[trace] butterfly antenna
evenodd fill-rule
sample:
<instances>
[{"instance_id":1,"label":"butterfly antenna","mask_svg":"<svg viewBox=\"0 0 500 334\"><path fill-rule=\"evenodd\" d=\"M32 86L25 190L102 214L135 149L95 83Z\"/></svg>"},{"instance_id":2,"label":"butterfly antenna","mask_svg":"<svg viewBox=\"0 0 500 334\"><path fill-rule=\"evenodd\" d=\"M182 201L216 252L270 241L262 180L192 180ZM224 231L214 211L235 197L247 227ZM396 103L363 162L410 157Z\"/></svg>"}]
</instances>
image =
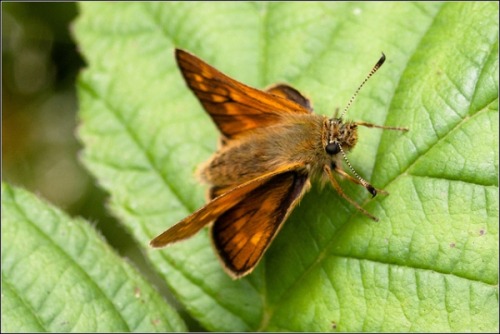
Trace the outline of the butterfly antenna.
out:
<instances>
[{"instance_id":1,"label":"butterfly antenna","mask_svg":"<svg viewBox=\"0 0 500 334\"><path fill-rule=\"evenodd\" d=\"M373 198L377 193L377 192L374 187L359 175L352 166L349 161L341 145L339 143L338 145L340 150L347 165L353 174L359 181L363 187L369 191L372 195Z\"/></svg>"},{"instance_id":2,"label":"butterfly antenna","mask_svg":"<svg viewBox=\"0 0 500 334\"><path fill-rule=\"evenodd\" d=\"M352 104L361 89L372 75L381 67L384 62L385 62L386 58L384 53L383 52L381 57L378 61L364 80L357 89L349 101L344 109L344 110L339 118L340 120L344 116Z\"/></svg>"}]
</instances>

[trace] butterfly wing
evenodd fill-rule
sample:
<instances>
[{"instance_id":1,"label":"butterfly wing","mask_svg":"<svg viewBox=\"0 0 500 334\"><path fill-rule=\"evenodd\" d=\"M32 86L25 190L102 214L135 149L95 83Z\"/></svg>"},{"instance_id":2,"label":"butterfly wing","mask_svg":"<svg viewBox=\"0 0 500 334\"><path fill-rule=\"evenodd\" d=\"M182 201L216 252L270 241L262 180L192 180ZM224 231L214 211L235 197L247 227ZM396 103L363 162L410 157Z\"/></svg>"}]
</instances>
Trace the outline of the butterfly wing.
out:
<instances>
[{"instance_id":1,"label":"butterfly wing","mask_svg":"<svg viewBox=\"0 0 500 334\"><path fill-rule=\"evenodd\" d=\"M294 170L303 168L303 164L290 164L273 172L269 173L237 186L214 199L194 213L179 222L156 237L150 243L151 246L157 248L166 246L172 243L186 239L192 236L205 226L212 222L217 218L230 209L244 200L249 200L248 194L260 187L268 183L274 176Z\"/></svg>"},{"instance_id":2,"label":"butterfly wing","mask_svg":"<svg viewBox=\"0 0 500 334\"><path fill-rule=\"evenodd\" d=\"M220 258L229 274L234 277L240 277L251 272L260 260L288 216L305 192L309 186L307 174L292 170L276 175L268 179L266 183L252 190L236 205L222 213L215 221L212 227L212 240Z\"/></svg>"},{"instance_id":3,"label":"butterfly wing","mask_svg":"<svg viewBox=\"0 0 500 334\"><path fill-rule=\"evenodd\" d=\"M280 122L282 114L293 113L306 114L310 112L307 108L292 99L288 98L282 89L276 89L276 94L252 88L232 79L193 55L180 49L176 49L176 59L187 84L197 97L205 109L212 118L223 135L229 139L235 138L252 129L266 127Z\"/></svg>"},{"instance_id":4,"label":"butterfly wing","mask_svg":"<svg viewBox=\"0 0 500 334\"><path fill-rule=\"evenodd\" d=\"M297 90L289 85L283 84L277 84L279 85L274 85L266 90L266 92L275 95L285 98L297 103L306 109L310 113L314 112L310 101L305 97ZM222 147L226 145L227 141L226 137L223 134L220 139L220 146Z\"/></svg>"},{"instance_id":5,"label":"butterfly wing","mask_svg":"<svg viewBox=\"0 0 500 334\"><path fill-rule=\"evenodd\" d=\"M313 111L310 100L303 96L299 91L292 87L288 85L284 84L278 84L266 89L266 92L288 99L297 103L304 107L311 114Z\"/></svg>"}]
</instances>

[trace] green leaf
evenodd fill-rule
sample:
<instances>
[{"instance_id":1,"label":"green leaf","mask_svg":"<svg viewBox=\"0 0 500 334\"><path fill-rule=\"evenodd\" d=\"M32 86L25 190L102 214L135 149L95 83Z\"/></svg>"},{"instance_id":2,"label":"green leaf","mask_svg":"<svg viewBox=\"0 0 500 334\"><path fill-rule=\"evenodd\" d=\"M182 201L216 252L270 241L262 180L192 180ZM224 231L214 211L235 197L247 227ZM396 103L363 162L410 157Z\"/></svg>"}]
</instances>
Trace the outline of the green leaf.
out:
<instances>
[{"instance_id":1,"label":"green leaf","mask_svg":"<svg viewBox=\"0 0 500 334\"><path fill-rule=\"evenodd\" d=\"M70 332L151 331L184 331L186 327L176 312L164 302L159 294L131 266L116 255L89 224L81 219L70 218L57 209L45 203L26 191L2 184L2 326L2 332Z\"/></svg>"},{"instance_id":2,"label":"green leaf","mask_svg":"<svg viewBox=\"0 0 500 334\"><path fill-rule=\"evenodd\" d=\"M315 3L181 3L167 3L83 3L74 32L89 66L78 79L81 124L79 135L84 144L83 161L111 196L110 207L138 240L186 310L209 330L226 331L266 330L313 331L498 331L498 3ZM391 194L371 199L363 188L343 181L344 192L381 219L375 224L327 187L321 190L317 183L297 207L255 271L246 278L234 282L221 270L205 230L193 238L160 251L147 248L150 239L203 205L205 188L193 176L196 167L215 151L218 135L216 129L182 79L173 57L174 47L185 48L239 81L261 88L276 82L288 82L311 99L318 114L332 115L337 108L342 109L383 51L389 60L360 93L346 117L373 123L410 127L409 133L359 128L359 142L348 158L359 174Z\"/></svg>"}]
</instances>

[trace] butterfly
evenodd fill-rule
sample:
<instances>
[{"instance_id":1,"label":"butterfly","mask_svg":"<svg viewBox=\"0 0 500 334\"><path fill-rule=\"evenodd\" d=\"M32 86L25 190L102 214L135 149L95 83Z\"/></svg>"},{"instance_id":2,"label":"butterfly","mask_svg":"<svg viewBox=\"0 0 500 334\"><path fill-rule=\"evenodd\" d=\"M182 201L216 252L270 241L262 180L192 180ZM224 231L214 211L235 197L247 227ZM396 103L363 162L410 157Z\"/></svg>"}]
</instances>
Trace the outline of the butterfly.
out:
<instances>
[{"instance_id":1,"label":"butterfly","mask_svg":"<svg viewBox=\"0 0 500 334\"><path fill-rule=\"evenodd\" d=\"M250 273L257 265L296 205L311 186L311 179L318 178L330 183L339 194L364 214L374 220L379 220L346 195L333 174L334 173L366 188L373 196L382 191L377 189L357 174L349 162L346 155L357 143L357 127L362 126L393 130L407 131L407 128L375 125L370 123L346 121L342 118L361 88L385 61L384 53L358 88L341 115L330 118L314 113L310 101L297 90L286 84L275 85L264 91L250 87L231 78L190 53L176 48L175 54L178 66L187 84L220 131L221 136L219 150L197 170L199 177L211 186L208 193L209 201L206 205L160 234L149 243L153 247L163 247L190 237L211 223L211 238L218 256L228 274L234 278L240 278ZM346 172L341 166L345 162L354 176Z\"/></svg>"}]
</instances>

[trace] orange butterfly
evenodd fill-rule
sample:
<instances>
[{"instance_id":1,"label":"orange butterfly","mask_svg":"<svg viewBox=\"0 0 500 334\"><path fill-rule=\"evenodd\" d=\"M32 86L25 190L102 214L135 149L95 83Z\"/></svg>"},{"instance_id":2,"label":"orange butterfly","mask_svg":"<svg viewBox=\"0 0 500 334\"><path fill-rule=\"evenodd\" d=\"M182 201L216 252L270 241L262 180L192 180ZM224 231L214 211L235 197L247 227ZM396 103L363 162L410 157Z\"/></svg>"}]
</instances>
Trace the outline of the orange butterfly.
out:
<instances>
[{"instance_id":1,"label":"orange butterfly","mask_svg":"<svg viewBox=\"0 0 500 334\"><path fill-rule=\"evenodd\" d=\"M190 53L176 49L177 62L187 84L216 124L221 133L221 148L198 170L202 180L210 184L209 196L210 202L152 240L151 247L161 247L191 237L206 225L213 223L211 233L214 246L220 259L229 275L236 278L249 274L255 267L293 209L310 186L310 177L328 180L339 194L371 219L378 220L346 195L333 175L332 171L364 187L374 196L381 191L376 189L356 173L346 158L346 153L357 144L357 125L395 130L408 131L404 128L381 126L363 122L344 122L342 117L365 82L375 73L385 60L384 54L354 94L341 116L331 118L313 113L310 102L295 89L287 85L277 85L265 91L252 88L230 78ZM347 173L342 169L343 158L355 176Z\"/></svg>"}]
</instances>

